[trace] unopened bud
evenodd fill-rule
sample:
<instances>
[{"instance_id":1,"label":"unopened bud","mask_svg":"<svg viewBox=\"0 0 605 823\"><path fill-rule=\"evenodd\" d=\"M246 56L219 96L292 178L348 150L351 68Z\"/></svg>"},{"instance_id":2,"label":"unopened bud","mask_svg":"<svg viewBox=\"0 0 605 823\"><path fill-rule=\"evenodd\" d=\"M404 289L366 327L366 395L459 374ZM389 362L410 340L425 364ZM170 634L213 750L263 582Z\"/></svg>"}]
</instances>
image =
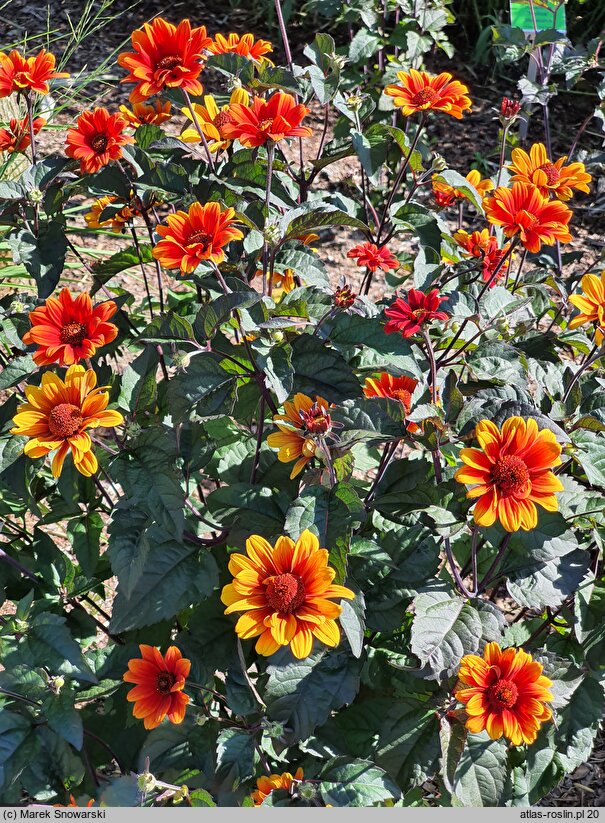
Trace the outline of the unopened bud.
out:
<instances>
[{"instance_id":1,"label":"unopened bud","mask_svg":"<svg viewBox=\"0 0 605 823\"><path fill-rule=\"evenodd\" d=\"M124 431L127 438L137 438L141 431L141 425L136 421L131 419L127 419L125 423Z\"/></svg>"},{"instance_id":2,"label":"unopened bud","mask_svg":"<svg viewBox=\"0 0 605 823\"><path fill-rule=\"evenodd\" d=\"M54 677L50 677L47 684L48 688L54 693L58 695L65 684L65 679L61 676L56 676Z\"/></svg>"},{"instance_id":3,"label":"unopened bud","mask_svg":"<svg viewBox=\"0 0 605 823\"><path fill-rule=\"evenodd\" d=\"M154 776L149 772L144 772L138 775L137 782L138 789L142 792L147 793L152 792L156 785L156 780Z\"/></svg>"},{"instance_id":4,"label":"unopened bud","mask_svg":"<svg viewBox=\"0 0 605 823\"><path fill-rule=\"evenodd\" d=\"M511 122L516 118L519 113L521 106L520 102L516 100L503 97L501 104L500 111L501 116L506 122Z\"/></svg>"},{"instance_id":5,"label":"unopened bud","mask_svg":"<svg viewBox=\"0 0 605 823\"><path fill-rule=\"evenodd\" d=\"M346 101L346 106L350 111L354 112L358 112L362 106L363 100L363 96L354 94L349 96Z\"/></svg>"},{"instance_id":6,"label":"unopened bud","mask_svg":"<svg viewBox=\"0 0 605 823\"><path fill-rule=\"evenodd\" d=\"M277 222L270 222L266 224L263 234L263 237L269 245L273 247L277 245L281 239L281 232L279 226Z\"/></svg>"},{"instance_id":7,"label":"unopened bud","mask_svg":"<svg viewBox=\"0 0 605 823\"><path fill-rule=\"evenodd\" d=\"M316 789L314 785L310 783L303 782L298 785L298 796L303 800L307 801L311 801L315 798L316 794Z\"/></svg>"},{"instance_id":8,"label":"unopened bud","mask_svg":"<svg viewBox=\"0 0 605 823\"><path fill-rule=\"evenodd\" d=\"M444 171L448 167L447 162L440 153L435 153L432 161L431 168L436 172L440 172Z\"/></svg>"},{"instance_id":9,"label":"unopened bud","mask_svg":"<svg viewBox=\"0 0 605 823\"><path fill-rule=\"evenodd\" d=\"M16 314L21 313L25 310L25 304L18 300L13 300L8 311L12 314Z\"/></svg>"},{"instance_id":10,"label":"unopened bud","mask_svg":"<svg viewBox=\"0 0 605 823\"><path fill-rule=\"evenodd\" d=\"M355 302L357 294L353 292L349 285L343 285L337 288L334 293L333 298L334 305L340 309L345 310L351 307Z\"/></svg>"},{"instance_id":11,"label":"unopened bud","mask_svg":"<svg viewBox=\"0 0 605 823\"><path fill-rule=\"evenodd\" d=\"M189 791L187 785L182 785L180 789L175 792L172 797L172 803L177 804L183 802L183 800L189 796Z\"/></svg>"},{"instance_id":12,"label":"unopened bud","mask_svg":"<svg viewBox=\"0 0 605 823\"><path fill-rule=\"evenodd\" d=\"M186 353L177 353L173 358L173 364L178 372L184 372L189 365L190 361L190 355Z\"/></svg>"},{"instance_id":13,"label":"unopened bud","mask_svg":"<svg viewBox=\"0 0 605 823\"><path fill-rule=\"evenodd\" d=\"M39 188L35 187L30 190L29 193L28 198L30 202L35 204L39 204L43 201L44 194Z\"/></svg>"},{"instance_id":14,"label":"unopened bud","mask_svg":"<svg viewBox=\"0 0 605 823\"><path fill-rule=\"evenodd\" d=\"M267 722L265 729L269 737L274 738L281 738L284 733L284 728L282 724L278 722Z\"/></svg>"}]
</instances>

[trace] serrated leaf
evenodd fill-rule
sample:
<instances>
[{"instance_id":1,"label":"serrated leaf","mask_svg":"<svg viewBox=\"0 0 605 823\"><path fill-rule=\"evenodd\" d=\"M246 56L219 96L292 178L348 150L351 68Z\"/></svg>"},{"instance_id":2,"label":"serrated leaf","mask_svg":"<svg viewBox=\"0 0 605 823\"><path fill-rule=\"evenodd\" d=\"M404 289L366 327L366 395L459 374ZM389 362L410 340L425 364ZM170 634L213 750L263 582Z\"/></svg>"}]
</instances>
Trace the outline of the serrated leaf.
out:
<instances>
[{"instance_id":1,"label":"serrated leaf","mask_svg":"<svg viewBox=\"0 0 605 823\"><path fill-rule=\"evenodd\" d=\"M478 735L468 735L466 745L454 777L453 798L456 806L487 807L498 806L505 786L506 776L507 748L504 740L491 740L485 731Z\"/></svg>"},{"instance_id":2,"label":"serrated leaf","mask_svg":"<svg viewBox=\"0 0 605 823\"><path fill-rule=\"evenodd\" d=\"M370 761L358 760L350 761L346 758L337 758L325 764L319 775L320 782L319 789L324 803L339 807L372 806L377 803L387 800L397 800L400 796L400 791L396 784L391 780L384 770L378 767Z\"/></svg>"}]
</instances>

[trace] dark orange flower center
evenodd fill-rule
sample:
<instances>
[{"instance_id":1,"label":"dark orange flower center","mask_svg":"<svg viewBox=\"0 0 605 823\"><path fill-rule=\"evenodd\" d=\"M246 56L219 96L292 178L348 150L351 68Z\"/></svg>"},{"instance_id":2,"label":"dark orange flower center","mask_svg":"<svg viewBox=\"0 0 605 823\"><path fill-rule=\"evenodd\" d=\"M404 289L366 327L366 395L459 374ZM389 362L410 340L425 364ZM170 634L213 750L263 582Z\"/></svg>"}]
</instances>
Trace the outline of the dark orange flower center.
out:
<instances>
[{"instance_id":1,"label":"dark orange flower center","mask_svg":"<svg viewBox=\"0 0 605 823\"><path fill-rule=\"evenodd\" d=\"M412 103L417 106L420 106L434 103L438 98L438 92L433 88L429 86L417 92L412 98Z\"/></svg>"},{"instance_id":2,"label":"dark orange flower center","mask_svg":"<svg viewBox=\"0 0 605 823\"><path fill-rule=\"evenodd\" d=\"M402 389L395 389L392 393L393 398L399 401L404 406L406 413L409 413L411 406L411 394L408 390Z\"/></svg>"},{"instance_id":3,"label":"dark orange flower center","mask_svg":"<svg viewBox=\"0 0 605 823\"><path fill-rule=\"evenodd\" d=\"M552 185L558 181L560 177L560 171L554 163L548 162L539 167L545 174L547 178L547 184Z\"/></svg>"},{"instance_id":4,"label":"dark orange flower center","mask_svg":"<svg viewBox=\"0 0 605 823\"><path fill-rule=\"evenodd\" d=\"M500 492L506 495L518 493L524 490L530 478L529 471L526 464L520 457L513 455L506 455L498 460L494 465L492 471L492 479Z\"/></svg>"},{"instance_id":5,"label":"dark orange flower center","mask_svg":"<svg viewBox=\"0 0 605 823\"><path fill-rule=\"evenodd\" d=\"M496 683L489 687L488 694L493 706L499 709L510 709L516 704L518 697L518 688L514 682L500 678Z\"/></svg>"},{"instance_id":6,"label":"dark orange flower center","mask_svg":"<svg viewBox=\"0 0 605 823\"><path fill-rule=\"evenodd\" d=\"M331 425L331 418L323 406L315 404L307 411L301 411L300 415L307 432L314 434L326 434Z\"/></svg>"},{"instance_id":7,"label":"dark orange flower center","mask_svg":"<svg viewBox=\"0 0 605 823\"><path fill-rule=\"evenodd\" d=\"M156 70L167 70L169 71L173 69L181 63L181 58L176 55L167 55L162 58L156 63Z\"/></svg>"},{"instance_id":8,"label":"dark orange flower center","mask_svg":"<svg viewBox=\"0 0 605 823\"><path fill-rule=\"evenodd\" d=\"M103 134L96 134L91 141L91 148L97 153L102 153L106 151L109 141L107 135Z\"/></svg>"},{"instance_id":9,"label":"dark orange flower center","mask_svg":"<svg viewBox=\"0 0 605 823\"><path fill-rule=\"evenodd\" d=\"M514 218L514 223L524 228L530 228L538 222L538 217L524 209L522 209L515 213Z\"/></svg>"},{"instance_id":10,"label":"dark orange flower center","mask_svg":"<svg viewBox=\"0 0 605 823\"><path fill-rule=\"evenodd\" d=\"M13 77L13 82L19 86L24 87L28 85L28 80L26 72L16 72Z\"/></svg>"},{"instance_id":11,"label":"dark orange flower center","mask_svg":"<svg viewBox=\"0 0 605 823\"><path fill-rule=\"evenodd\" d=\"M222 130L225 125L233 122L233 118L228 111L220 111L216 116L213 121L214 125L218 130L222 138L223 136Z\"/></svg>"},{"instance_id":12,"label":"dark orange flower center","mask_svg":"<svg viewBox=\"0 0 605 823\"><path fill-rule=\"evenodd\" d=\"M204 252L208 248L212 241L212 236L203 230L199 230L193 232L188 236L186 245L201 244Z\"/></svg>"},{"instance_id":13,"label":"dark orange flower center","mask_svg":"<svg viewBox=\"0 0 605 823\"><path fill-rule=\"evenodd\" d=\"M62 343L74 345L80 344L86 336L87 332L85 325L77 322L72 322L64 325L60 332L60 339Z\"/></svg>"},{"instance_id":14,"label":"dark orange flower center","mask_svg":"<svg viewBox=\"0 0 605 823\"><path fill-rule=\"evenodd\" d=\"M263 120L259 122L259 130L262 131L269 131L271 128L273 124L273 118L269 118Z\"/></svg>"},{"instance_id":15,"label":"dark orange flower center","mask_svg":"<svg viewBox=\"0 0 605 823\"><path fill-rule=\"evenodd\" d=\"M83 418L80 407L67 403L63 403L56 406L50 411L48 419L48 426L52 434L60 438L69 438L78 433L83 422Z\"/></svg>"},{"instance_id":16,"label":"dark orange flower center","mask_svg":"<svg viewBox=\"0 0 605 823\"><path fill-rule=\"evenodd\" d=\"M281 614L290 614L298 608L305 600L305 593L304 582L300 576L290 573L285 573L271 577L268 582L266 588L266 598L270 607Z\"/></svg>"},{"instance_id":17,"label":"dark orange flower center","mask_svg":"<svg viewBox=\"0 0 605 823\"><path fill-rule=\"evenodd\" d=\"M156 683L157 691L161 694L169 694L176 681L176 676L172 673L167 671L158 672Z\"/></svg>"}]
</instances>

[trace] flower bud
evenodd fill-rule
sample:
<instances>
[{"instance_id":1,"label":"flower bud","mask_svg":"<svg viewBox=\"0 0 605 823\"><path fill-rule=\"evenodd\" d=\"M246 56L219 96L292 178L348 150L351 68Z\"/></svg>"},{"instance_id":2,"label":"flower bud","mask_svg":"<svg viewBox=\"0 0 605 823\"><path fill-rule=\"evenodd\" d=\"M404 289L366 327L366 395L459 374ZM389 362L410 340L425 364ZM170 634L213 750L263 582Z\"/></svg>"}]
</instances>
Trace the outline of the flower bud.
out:
<instances>
[{"instance_id":1,"label":"flower bud","mask_svg":"<svg viewBox=\"0 0 605 823\"><path fill-rule=\"evenodd\" d=\"M42 203L43 198L44 194L39 188L35 187L29 191L28 198L31 203L38 204Z\"/></svg>"},{"instance_id":2,"label":"flower bud","mask_svg":"<svg viewBox=\"0 0 605 823\"><path fill-rule=\"evenodd\" d=\"M263 234L264 238L269 245L273 247L277 245L281 239L281 232L279 226L277 222L269 222L265 227Z\"/></svg>"},{"instance_id":3,"label":"flower bud","mask_svg":"<svg viewBox=\"0 0 605 823\"><path fill-rule=\"evenodd\" d=\"M124 430L127 438L137 438L141 431L141 427L139 423L134 420L130 420L126 419Z\"/></svg>"},{"instance_id":4,"label":"flower bud","mask_svg":"<svg viewBox=\"0 0 605 823\"><path fill-rule=\"evenodd\" d=\"M345 284L336 289L333 296L333 304L340 309L345 310L349 308L354 304L357 294L353 292L349 285Z\"/></svg>"},{"instance_id":5,"label":"flower bud","mask_svg":"<svg viewBox=\"0 0 605 823\"><path fill-rule=\"evenodd\" d=\"M54 694L58 695L65 684L65 679L61 676L56 676L54 677L50 677L48 681L47 686Z\"/></svg>"},{"instance_id":6,"label":"flower bud","mask_svg":"<svg viewBox=\"0 0 605 823\"><path fill-rule=\"evenodd\" d=\"M9 308L9 313L13 314L17 314L21 313L25 311L25 304L18 300L13 300Z\"/></svg>"},{"instance_id":7,"label":"flower bud","mask_svg":"<svg viewBox=\"0 0 605 823\"><path fill-rule=\"evenodd\" d=\"M307 782L303 782L298 785L298 795L301 799L307 801L311 801L315 799L316 793L316 789L314 785Z\"/></svg>"},{"instance_id":8,"label":"flower bud","mask_svg":"<svg viewBox=\"0 0 605 823\"><path fill-rule=\"evenodd\" d=\"M435 153L432 160L431 169L438 173L446 170L448 166L447 162L443 156L438 153Z\"/></svg>"},{"instance_id":9,"label":"flower bud","mask_svg":"<svg viewBox=\"0 0 605 823\"><path fill-rule=\"evenodd\" d=\"M265 730L269 737L274 738L281 738L284 733L284 729L283 724L278 722L270 721L266 723Z\"/></svg>"},{"instance_id":10,"label":"flower bud","mask_svg":"<svg viewBox=\"0 0 605 823\"><path fill-rule=\"evenodd\" d=\"M183 800L189 796L189 791L187 785L182 785L180 789L175 792L172 797L172 803L177 804L183 802Z\"/></svg>"},{"instance_id":11,"label":"flower bud","mask_svg":"<svg viewBox=\"0 0 605 823\"><path fill-rule=\"evenodd\" d=\"M501 117L508 122L512 122L517 116L520 110L521 106L520 102L516 100L503 97L500 108Z\"/></svg>"},{"instance_id":12,"label":"flower bud","mask_svg":"<svg viewBox=\"0 0 605 823\"><path fill-rule=\"evenodd\" d=\"M156 785L156 780L154 776L149 772L144 772L139 774L137 778L137 783L138 789L142 792L147 793L153 791Z\"/></svg>"},{"instance_id":13,"label":"flower bud","mask_svg":"<svg viewBox=\"0 0 605 823\"><path fill-rule=\"evenodd\" d=\"M348 97L346 101L346 106L350 111L354 112L358 112L362 106L363 100L363 96L353 94Z\"/></svg>"}]
</instances>

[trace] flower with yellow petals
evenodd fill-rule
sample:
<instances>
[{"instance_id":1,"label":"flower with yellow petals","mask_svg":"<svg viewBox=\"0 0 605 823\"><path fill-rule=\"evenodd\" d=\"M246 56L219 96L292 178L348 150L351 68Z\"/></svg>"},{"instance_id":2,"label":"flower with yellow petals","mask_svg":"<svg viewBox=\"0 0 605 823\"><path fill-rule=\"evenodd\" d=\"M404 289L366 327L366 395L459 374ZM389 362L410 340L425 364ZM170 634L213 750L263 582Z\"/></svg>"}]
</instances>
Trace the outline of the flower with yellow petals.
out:
<instances>
[{"instance_id":1,"label":"flower with yellow petals","mask_svg":"<svg viewBox=\"0 0 605 823\"><path fill-rule=\"evenodd\" d=\"M193 116L189 107L182 107L181 112L194 124L185 129L180 136L182 141L192 143L200 143L201 139L198 127L204 134L211 152L217 152L227 148L231 145L232 139L227 138L224 133L224 125L233 122L230 112L231 105L235 103L247 106L249 101L249 94L242 88L237 88L232 92L229 103L219 108L214 97L210 95L204 95L204 105L192 103Z\"/></svg>"},{"instance_id":2,"label":"flower with yellow petals","mask_svg":"<svg viewBox=\"0 0 605 823\"><path fill-rule=\"evenodd\" d=\"M253 792L251 796L255 806L260 806L273 790L285 790L290 792L297 781L302 781L304 774L302 768L298 768L294 775L288 772L280 774L272 774L269 776L263 776L257 779L257 789Z\"/></svg>"},{"instance_id":3,"label":"flower with yellow petals","mask_svg":"<svg viewBox=\"0 0 605 823\"><path fill-rule=\"evenodd\" d=\"M54 478L60 476L65 458L71 452L76 470L86 476L94 475L99 467L92 448L92 441L86 430L99 427L112 428L123 423L123 415L117 411L107 409L109 396L104 387L96 387L97 377L92 369L86 370L81 365L72 365L67 371L64 380L48 371L43 374L40 386L25 386L25 392L28 402L19 406L13 420L15 427L10 430L12 434L30 437L23 450L26 455L32 458L44 457L51 452L56 452L51 465Z\"/></svg>"},{"instance_id":4,"label":"flower with yellow petals","mask_svg":"<svg viewBox=\"0 0 605 823\"><path fill-rule=\"evenodd\" d=\"M256 652L268 657L284 646L289 646L294 656L299 659L307 658L311 653L314 637L329 647L336 647L340 641L340 631L335 619L341 614L341 606L331 601L335 598L354 599L354 593L344 586L333 584L335 572L328 564L328 551L320 546L318 538L308 530L304 530L296 542L286 536L279 537L274 547L260 535L251 535L246 542L246 554L233 553L229 561L229 569L235 580L223 588L221 599L226 606L225 613L243 612L236 623L235 631L242 640L257 637Z\"/></svg>"},{"instance_id":5,"label":"flower with yellow petals","mask_svg":"<svg viewBox=\"0 0 605 823\"><path fill-rule=\"evenodd\" d=\"M566 155L553 162L548 157L545 146L541 143L536 143L531 146L529 154L520 148L513 149L511 158L513 162L508 167L513 173L511 180L535 185L543 196L548 197L551 193L559 200L566 201L572 198L574 189L589 194L589 184L593 177L586 172L584 164L580 162L575 162L565 165Z\"/></svg>"},{"instance_id":6,"label":"flower with yellow petals","mask_svg":"<svg viewBox=\"0 0 605 823\"><path fill-rule=\"evenodd\" d=\"M592 274L584 275L581 281L582 294L571 295L568 300L581 312L569 321L568 329L573 329L589 323L596 323L595 341L599 346L603 342L605 331L605 269L600 275Z\"/></svg>"}]
</instances>

